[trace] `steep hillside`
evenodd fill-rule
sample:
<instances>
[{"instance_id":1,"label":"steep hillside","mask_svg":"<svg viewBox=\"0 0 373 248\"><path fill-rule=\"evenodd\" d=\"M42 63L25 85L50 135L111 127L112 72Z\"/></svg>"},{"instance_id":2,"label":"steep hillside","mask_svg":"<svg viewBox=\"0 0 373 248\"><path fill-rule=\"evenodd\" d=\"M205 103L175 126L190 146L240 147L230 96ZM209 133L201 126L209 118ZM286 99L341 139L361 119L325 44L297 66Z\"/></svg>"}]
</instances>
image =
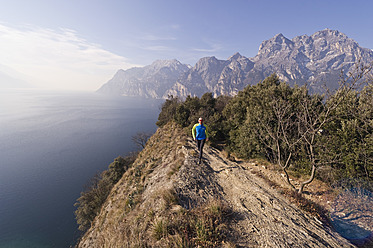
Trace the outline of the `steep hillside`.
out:
<instances>
[{"instance_id":1,"label":"steep hillside","mask_svg":"<svg viewBox=\"0 0 373 248\"><path fill-rule=\"evenodd\" d=\"M139 155L132 168L128 170L114 187L93 224L79 242L78 247L198 247L268 247L355 247L315 217L301 210L276 189L273 184L268 184L258 164L233 162L225 158L219 150L206 145L204 160L201 165L197 165L197 153L194 142L180 129L173 124L168 124L158 130L148 141L145 148Z\"/></svg>"}]
</instances>

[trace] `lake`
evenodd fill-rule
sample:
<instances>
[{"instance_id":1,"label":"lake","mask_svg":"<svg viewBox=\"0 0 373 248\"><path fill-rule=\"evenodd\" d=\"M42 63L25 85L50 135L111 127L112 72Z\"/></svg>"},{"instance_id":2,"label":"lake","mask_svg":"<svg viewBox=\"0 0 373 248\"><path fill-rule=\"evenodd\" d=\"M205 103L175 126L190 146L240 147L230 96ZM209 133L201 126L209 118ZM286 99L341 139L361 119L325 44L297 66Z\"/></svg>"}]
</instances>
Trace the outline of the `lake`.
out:
<instances>
[{"instance_id":1,"label":"lake","mask_svg":"<svg viewBox=\"0 0 373 248\"><path fill-rule=\"evenodd\" d=\"M131 140L132 136L139 132L153 133L156 129L155 123L159 113L162 100L147 99L126 97L109 97L94 93L80 92L57 92L28 89L13 90L9 89L0 89L0 248L10 247L14 248L21 247L68 247L74 244L79 235L74 214L75 209L73 205L88 181L97 173L105 170L114 159L120 155L124 156L130 152L137 149Z\"/></svg>"}]
</instances>

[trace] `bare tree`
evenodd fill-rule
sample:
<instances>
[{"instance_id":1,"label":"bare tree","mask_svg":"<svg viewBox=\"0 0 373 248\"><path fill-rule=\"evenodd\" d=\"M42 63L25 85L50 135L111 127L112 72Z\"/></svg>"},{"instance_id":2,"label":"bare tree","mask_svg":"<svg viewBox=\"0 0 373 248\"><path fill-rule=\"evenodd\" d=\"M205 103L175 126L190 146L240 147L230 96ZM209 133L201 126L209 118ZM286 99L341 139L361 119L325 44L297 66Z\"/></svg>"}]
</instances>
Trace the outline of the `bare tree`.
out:
<instances>
[{"instance_id":1,"label":"bare tree","mask_svg":"<svg viewBox=\"0 0 373 248\"><path fill-rule=\"evenodd\" d=\"M287 181L295 190L295 186L291 183L287 170L288 166L289 167L292 156L292 152L293 148L300 140L299 138L293 139L291 133L297 124L293 121L295 114L292 110L291 106L286 100L278 99L270 103L270 108L274 115L270 115L269 119L259 118L257 120L261 125L262 128L258 128L258 137L260 140L271 153L278 166L282 169L286 176Z\"/></svg>"},{"instance_id":2,"label":"bare tree","mask_svg":"<svg viewBox=\"0 0 373 248\"><path fill-rule=\"evenodd\" d=\"M334 119L333 111L345 101L351 91L357 88L361 88L361 84L365 78L371 79L370 73L373 67L372 65L365 65L357 63L354 71L349 73L347 77L341 77L338 88L333 93L327 90L325 96L315 95L309 96L305 87L298 88L298 102L294 103L285 98L281 99L273 99L269 105L269 109L273 114L267 119L258 117L257 120L263 128L259 128L257 136L261 142L270 151L276 162L285 174L288 183L301 194L305 186L313 181L315 177L317 167L333 161L321 161L318 156L317 138L322 134L324 126ZM291 161L300 148L303 148L307 156L311 169L309 178L301 183L298 189L292 184L287 171Z\"/></svg>"},{"instance_id":3,"label":"bare tree","mask_svg":"<svg viewBox=\"0 0 373 248\"><path fill-rule=\"evenodd\" d=\"M310 177L305 181L301 182L298 192L302 193L305 186L313 181L315 177L317 167L321 164L330 163L327 161L321 161L317 158L318 156L316 149L316 142L317 138L323 131L324 126L334 118L333 111L339 107L346 99L353 90L362 88L360 87L367 82L363 80L371 78L372 65L363 65L362 63L358 62L355 67L354 71L350 72L346 77L341 76L338 89L333 93L328 91L324 99L320 99L319 106L323 107L320 109L310 102L310 98L305 99L305 101L301 103L302 111L297 112L297 119L302 127L300 135L301 139L305 142L308 159L312 167Z\"/></svg>"},{"instance_id":4,"label":"bare tree","mask_svg":"<svg viewBox=\"0 0 373 248\"><path fill-rule=\"evenodd\" d=\"M132 136L132 140L139 148L140 149L144 149L147 141L152 135L152 134L144 132L139 132Z\"/></svg>"}]
</instances>

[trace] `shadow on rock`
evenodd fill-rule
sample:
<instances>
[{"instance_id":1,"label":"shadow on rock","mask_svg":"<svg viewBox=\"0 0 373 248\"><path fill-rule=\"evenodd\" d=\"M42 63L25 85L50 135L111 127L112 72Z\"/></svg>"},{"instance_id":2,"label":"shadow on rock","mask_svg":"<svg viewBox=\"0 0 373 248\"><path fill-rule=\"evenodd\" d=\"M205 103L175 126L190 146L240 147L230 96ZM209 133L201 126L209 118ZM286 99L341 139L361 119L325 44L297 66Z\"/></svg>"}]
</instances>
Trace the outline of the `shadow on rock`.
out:
<instances>
[{"instance_id":1,"label":"shadow on rock","mask_svg":"<svg viewBox=\"0 0 373 248\"><path fill-rule=\"evenodd\" d=\"M349 220L344 219L337 216L331 216L331 223L335 230L342 236L350 241L350 242L359 247L372 247L373 245L373 234L372 232L361 227Z\"/></svg>"}]
</instances>

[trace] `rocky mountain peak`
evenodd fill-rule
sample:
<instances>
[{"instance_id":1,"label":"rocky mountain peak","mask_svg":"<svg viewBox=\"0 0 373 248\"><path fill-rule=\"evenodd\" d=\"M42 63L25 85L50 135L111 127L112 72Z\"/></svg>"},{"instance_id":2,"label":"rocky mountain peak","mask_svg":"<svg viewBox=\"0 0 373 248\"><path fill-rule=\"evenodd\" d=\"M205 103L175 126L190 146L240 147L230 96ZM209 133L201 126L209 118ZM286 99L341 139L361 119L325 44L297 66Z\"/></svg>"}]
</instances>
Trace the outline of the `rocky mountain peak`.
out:
<instances>
[{"instance_id":1,"label":"rocky mountain peak","mask_svg":"<svg viewBox=\"0 0 373 248\"><path fill-rule=\"evenodd\" d=\"M333 30L326 28L326 29L316 32L312 35L310 36L314 39L321 38L327 38L327 39L335 38L342 39L340 38L346 39L348 38L347 35L346 35L342 33L337 30Z\"/></svg>"},{"instance_id":2,"label":"rocky mountain peak","mask_svg":"<svg viewBox=\"0 0 373 248\"><path fill-rule=\"evenodd\" d=\"M170 60L158 60L154 61L151 65L147 66L146 68L152 71L158 71L162 69L163 68L167 68L171 70L176 70L180 67L184 67L187 65L184 65L177 60L176 59L172 59Z\"/></svg>"},{"instance_id":3,"label":"rocky mountain peak","mask_svg":"<svg viewBox=\"0 0 373 248\"><path fill-rule=\"evenodd\" d=\"M201 58L194 67L183 64L176 60L158 60L148 66L141 68L134 68L125 71L121 70L99 91L127 95L139 95L148 97L165 98L169 95L178 96L184 98L189 95L201 97L205 92L213 92L214 96L223 95L234 95L248 85L253 85L263 80L271 74L276 73L282 81L286 81L291 85L295 83L299 85L307 84L312 92L320 92L325 84L332 89L338 86L341 69L346 74L352 70L355 63L359 60L364 63L371 63L373 59L373 51L359 46L357 42L337 30L325 29L310 35L302 35L289 39L280 33L268 40L262 42L257 55L252 58L246 58L237 52L226 60L220 60L213 56Z\"/></svg>"},{"instance_id":4,"label":"rocky mountain peak","mask_svg":"<svg viewBox=\"0 0 373 248\"><path fill-rule=\"evenodd\" d=\"M201 68L207 67L211 65L218 64L219 62L219 60L214 56L210 56L212 57L204 57L200 59L199 59L194 68L198 69Z\"/></svg>"},{"instance_id":5,"label":"rocky mountain peak","mask_svg":"<svg viewBox=\"0 0 373 248\"><path fill-rule=\"evenodd\" d=\"M285 42L285 43L289 40L281 33L280 33L276 35L270 40L274 40L276 43L280 43L280 44Z\"/></svg>"},{"instance_id":6,"label":"rocky mountain peak","mask_svg":"<svg viewBox=\"0 0 373 248\"><path fill-rule=\"evenodd\" d=\"M221 71L227 62L227 61L218 59L214 56L210 57L201 58L198 62L197 62L194 68L192 68L192 71L196 71L201 73L203 74L202 78L203 77L207 76L208 78L215 77L215 75Z\"/></svg>"},{"instance_id":7,"label":"rocky mountain peak","mask_svg":"<svg viewBox=\"0 0 373 248\"><path fill-rule=\"evenodd\" d=\"M266 41L263 41L259 48L258 55L259 56L272 56L276 54L276 52L283 50L290 50L293 48L294 44L293 42L284 36L281 33L276 35L272 38Z\"/></svg>"},{"instance_id":8,"label":"rocky mountain peak","mask_svg":"<svg viewBox=\"0 0 373 248\"><path fill-rule=\"evenodd\" d=\"M243 56L238 52L236 53L227 59L231 61L233 60L237 60L241 58L244 58L244 56Z\"/></svg>"}]
</instances>

